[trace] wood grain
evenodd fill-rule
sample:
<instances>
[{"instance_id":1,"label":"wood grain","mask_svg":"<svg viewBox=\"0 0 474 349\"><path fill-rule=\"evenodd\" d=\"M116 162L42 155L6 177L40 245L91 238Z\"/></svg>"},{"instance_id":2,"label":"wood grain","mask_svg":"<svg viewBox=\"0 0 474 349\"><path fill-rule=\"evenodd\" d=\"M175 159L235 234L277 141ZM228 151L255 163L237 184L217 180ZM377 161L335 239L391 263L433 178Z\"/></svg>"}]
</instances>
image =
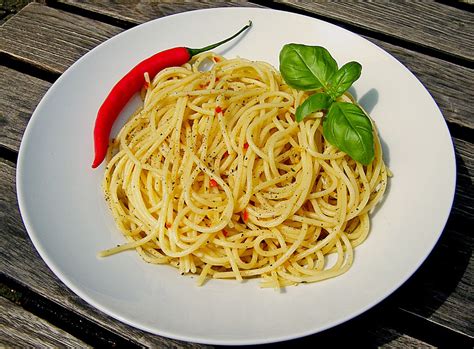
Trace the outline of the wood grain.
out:
<instances>
[{"instance_id":1,"label":"wood grain","mask_svg":"<svg viewBox=\"0 0 474 349\"><path fill-rule=\"evenodd\" d=\"M406 41L420 46L429 48L434 51L442 51L447 54L471 61L474 61L474 17L472 13L432 1L391 1L388 7L386 2L352 2L334 1L330 2L318 1L276 0L275 3L286 4L292 8L306 11L310 13L329 18L354 26L381 33L388 37L392 37L402 41Z\"/></svg>"},{"instance_id":2,"label":"wood grain","mask_svg":"<svg viewBox=\"0 0 474 349\"><path fill-rule=\"evenodd\" d=\"M0 95L0 144L5 147L14 151L18 151L22 136L29 120L34 110L39 102L51 85L50 83L3 66L0 66L0 91L3 91Z\"/></svg>"},{"instance_id":3,"label":"wood grain","mask_svg":"<svg viewBox=\"0 0 474 349\"><path fill-rule=\"evenodd\" d=\"M13 57L43 69L59 74L63 72L78 59L92 48L101 43L106 39L120 33L123 29L77 15L67 14L37 3L30 3L17 14L8 20L0 29L0 52L4 52Z\"/></svg>"},{"instance_id":4,"label":"wood grain","mask_svg":"<svg viewBox=\"0 0 474 349\"><path fill-rule=\"evenodd\" d=\"M420 349L431 348L436 348L434 346L405 334L402 334L399 332L391 329L386 331L388 333L384 333L385 338L388 337L393 339L387 341L387 342L380 345L380 348L416 348Z\"/></svg>"},{"instance_id":5,"label":"wood grain","mask_svg":"<svg viewBox=\"0 0 474 349\"><path fill-rule=\"evenodd\" d=\"M4 298L0 296L0 346L5 347L30 347L41 348L52 347L91 348L86 344L75 337L27 311Z\"/></svg>"}]
</instances>

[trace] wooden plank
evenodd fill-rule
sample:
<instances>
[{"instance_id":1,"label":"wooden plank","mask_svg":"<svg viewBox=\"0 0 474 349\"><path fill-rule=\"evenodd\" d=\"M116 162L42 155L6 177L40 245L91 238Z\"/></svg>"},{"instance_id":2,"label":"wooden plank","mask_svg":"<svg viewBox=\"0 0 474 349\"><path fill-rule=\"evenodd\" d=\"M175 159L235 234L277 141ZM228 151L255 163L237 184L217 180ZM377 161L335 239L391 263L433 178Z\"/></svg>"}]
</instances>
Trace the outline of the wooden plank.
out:
<instances>
[{"instance_id":1,"label":"wooden plank","mask_svg":"<svg viewBox=\"0 0 474 349\"><path fill-rule=\"evenodd\" d=\"M331 2L315 1L275 0L276 3L288 5L292 8L306 11L310 13L332 19L371 31L378 32L390 37L434 50L443 52L454 57L458 57L472 62L474 58L474 15L470 12L432 1L412 2Z\"/></svg>"},{"instance_id":2,"label":"wooden plank","mask_svg":"<svg viewBox=\"0 0 474 349\"><path fill-rule=\"evenodd\" d=\"M122 29L88 19L36 4L30 4L14 17L7 22L0 30L0 38L7 38L0 41L0 49L8 54L55 73L61 73L71 64L86 52ZM463 127L474 129L474 118L472 118L471 102L474 98L474 89L465 88L471 86L474 79L474 70L412 51L374 39L369 39L391 53L409 68L420 79L430 92L440 107L447 121L455 123ZM38 40L31 40L29 32L38 31ZM63 29L67 31L67 43L59 45L64 39ZM93 39L86 39L91 31L95 31ZM122 11L122 7L110 7L118 11ZM82 20L76 25L71 24L79 21L78 17ZM19 30L23 26L24 30Z\"/></svg>"},{"instance_id":3,"label":"wooden plank","mask_svg":"<svg viewBox=\"0 0 474 349\"><path fill-rule=\"evenodd\" d=\"M5 147L15 151L19 149L20 142L27 124L34 110L41 99L51 85L50 83L3 66L0 66L0 89L2 92L0 95L0 124L1 128L0 135L0 144Z\"/></svg>"},{"instance_id":4,"label":"wooden plank","mask_svg":"<svg viewBox=\"0 0 474 349\"><path fill-rule=\"evenodd\" d=\"M424 265L423 271L412 278L408 286L401 291L402 310L464 334L474 336L471 315L468 311L473 305L470 290L474 276L474 262L470 252L474 248L472 236L466 230L464 223L472 216L461 217L462 209L455 209L436 250ZM4 227L0 232L0 251L0 270L13 277L21 283L30 287L36 292L89 319L112 331L134 339L141 338L139 343L152 344L160 343L161 338L147 335L140 331L128 327L108 317L84 303L67 289L47 268L34 249L23 226L16 202L15 184L15 169L13 164L0 160L0 186L3 190L0 199L0 226ZM459 160L471 168L462 170L470 174L474 173L472 157L474 153L473 144L461 141L457 143L458 154L469 154L470 158ZM471 189L457 186L457 195L463 192ZM462 207L463 203L458 200L454 204ZM28 268L25 268L24 260L29 260ZM468 149L458 150L465 147Z\"/></svg>"},{"instance_id":5,"label":"wooden plank","mask_svg":"<svg viewBox=\"0 0 474 349\"><path fill-rule=\"evenodd\" d=\"M388 338L389 339L380 344L379 348L416 348L420 349L429 348L436 348L434 346L422 341L405 334L399 332L394 330L390 330L386 333L384 338Z\"/></svg>"},{"instance_id":6,"label":"wooden plank","mask_svg":"<svg viewBox=\"0 0 474 349\"><path fill-rule=\"evenodd\" d=\"M19 306L0 296L0 345L3 347L63 347L90 348L90 346L66 332L52 325L46 321L25 310Z\"/></svg>"},{"instance_id":7,"label":"wooden plank","mask_svg":"<svg viewBox=\"0 0 474 349\"><path fill-rule=\"evenodd\" d=\"M81 9L96 14L98 13L127 23L138 24L161 17L173 14L200 9L220 7L264 7L247 1L226 1L218 0L214 1L206 0L202 0L197 2L193 1L168 2L164 1L160 2L138 1L119 3L108 1L101 1L87 0L83 1L67 0L59 0L59 4L67 5L72 8Z\"/></svg>"},{"instance_id":8,"label":"wooden plank","mask_svg":"<svg viewBox=\"0 0 474 349\"><path fill-rule=\"evenodd\" d=\"M79 58L91 49L109 38L124 30L117 27L76 15L68 14L37 3L30 3L17 14L8 20L0 29L0 52L4 52L13 57L29 63L40 68L59 74L63 72Z\"/></svg>"}]
</instances>

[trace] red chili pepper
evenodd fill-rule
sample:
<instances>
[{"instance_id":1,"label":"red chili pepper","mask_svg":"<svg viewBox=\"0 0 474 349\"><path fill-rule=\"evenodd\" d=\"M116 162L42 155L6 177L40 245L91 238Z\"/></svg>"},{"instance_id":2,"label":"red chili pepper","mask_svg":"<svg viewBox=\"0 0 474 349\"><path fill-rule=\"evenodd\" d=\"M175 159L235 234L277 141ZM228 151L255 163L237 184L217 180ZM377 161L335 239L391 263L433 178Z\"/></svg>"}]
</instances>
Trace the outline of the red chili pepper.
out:
<instances>
[{"instance_id":1,"label":"red chili pepper","mask_svg":"<svg viewBox=\"0 0 474 349\"><path fill-rule=\"evenodd\" d=\"M216 114L217 113L221 113L222 112L222 108L219 106L218 105L215 109Z\"/></svg>"},{"instance_id":2,"label":"red chili pepper","mask_svg":"<svg viewBox=\"0 0 474 349\"><path fill-rule=\"evenodd\" d=\"M244 210L243 213L243 221L246 222L247 222L249 218L249 214L247 210Z\"/></svg>"},{"instance_id":3,"label":"red chili pepper","mask_svg":"<svg viewBox=\"0 0 474 349\"><path fill-rule=\"evenodd\" d=\"M165 224L166 228L169 228L167 229L171 228L172 224L171 223L167 223Z\"/></svg>"},{"instance_id":4,"label":"red chili pepper","mask_svg":"<svg viewBox=\"0 0 474 349\"><path fill-rule=\"evenodd\" d=\"M228 236L228 232L226 230L222 230L222 232L225 238L226 237Z\"/></svg>"},{"instance_id":5,"label":"red chili pepper","mask_svg":"<svg viewBox=\"0 0 474 349\"><path fill-rule=\"evenodd\" d=\"M218 185L218 183L213 179L211 179L210 182L210 187L217 187Z\"/></svg>"},{"instance_id":6,"label":"red chili pepper","mask_svg":"<svg viewBox=\"0 0 474 349\"><path fill-rule=\"evenodd\" d=\"M225 158L229 155L228 151L225 151L223 155L223 158Z\"/></svg>"},{"instance_id":7,"label":"red chili pepper","mask_svg":"<svg viewBox=\"0 0 474 349\"><path fill-rule=\"evenodd\" d=\"M174 66L180 66L186 63L194 56L205 51L211 50L231 40L247 29L253 24L250 22L234 35L217 43L198 49L194 49L183 47L172 48L158 53L146 59L138 64L121 79L112 89L98 111L94 129L94 141L95 157L91 168L97 168L105 158L108 146L110 133L114 122L123 108L128 102L134 94L140 90L144 84L144 74L147 72L152 80L157 73L166 68Z\"/></svg>"},{"instance_id":8,"label":"red chili pepper","mask_svg":"<svg viewBox=\"0 0 474 349\"><path fill-rule=\"evenodd\" d=\"M249 147L249 144L246 142L243 147L246 151Z\"/></svg>"}]
</instances>

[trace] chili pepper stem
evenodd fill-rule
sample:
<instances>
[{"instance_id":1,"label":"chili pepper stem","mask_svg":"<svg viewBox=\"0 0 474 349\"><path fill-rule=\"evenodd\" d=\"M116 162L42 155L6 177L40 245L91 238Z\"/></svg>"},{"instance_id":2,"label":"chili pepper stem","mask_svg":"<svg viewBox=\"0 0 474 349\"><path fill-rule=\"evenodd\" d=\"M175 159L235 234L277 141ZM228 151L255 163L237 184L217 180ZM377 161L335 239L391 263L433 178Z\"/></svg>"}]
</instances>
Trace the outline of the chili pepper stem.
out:
<instances>
[{"instance_id":1,"label":"chili pepper stem","mask_svg":"<svg viewBox=\"0 0 474 349\"><path fill-rule=\"evenodd\" d=\"M252 26L252 22L253 21L249 20L249 23L232 36L221 41L217 43L209 45L205 47L196 49L191 48L187 48L188 51L191 57L192 57L200 53L211 50L229 41L230 41Z\"/></svg>"}]
</instances>

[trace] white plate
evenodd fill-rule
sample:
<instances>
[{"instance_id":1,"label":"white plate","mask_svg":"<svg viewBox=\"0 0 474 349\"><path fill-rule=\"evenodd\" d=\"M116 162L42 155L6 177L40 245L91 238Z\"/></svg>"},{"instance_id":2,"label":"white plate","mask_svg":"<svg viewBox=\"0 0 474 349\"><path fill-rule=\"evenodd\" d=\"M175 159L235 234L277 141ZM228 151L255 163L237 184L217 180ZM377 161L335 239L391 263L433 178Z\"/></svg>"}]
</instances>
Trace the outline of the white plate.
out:
<instances>
[{"instance_id":1,"label":"white plate","mask_svg":"<svg viewBox=\"0 0 474 349\"><path fill-rule=\"evenodd\" d=\"M339 324L369 309L393 292L413 274L433 248L443 229L451 208L456 178L453 146L443 116L425 88L403 65L383 50L355 34L322 21L299 15L271 10L244 8L226 8L188 12L151 21L120 34L95 48L70 67L48 91L32 116L21 145L18 163L17 184L19 204L26 228L37 250L54 273L73 291L86 301L111 316L131 325L156 334L193 342L234 345L280 341L315 333ZM103 259L95 257L98 251L124 241L114 224L101 193L100 184L104 167L92 171L93 150L92 131L97 110L114 83L139 61L161 50L177 46L200 47L219 40L246 24L251 18L254 27L240 39L217 50L229 58L237 56L268 61L278 68L278 54L284 44L292 42L320 45L328 48L340 65L354 59L362 64L364 72L352 89L376 122L384 145L385 158L394 174L385 200L372 219L373 225L368 240L356 250L354 265L346 274L331 280L287 288L283 293L258 288L258 281L211 281L201 288L195 286L195 278L180 275L171 267L145 264L133 251ZM133 111L130 104L126 113Z\"/></svg>"}]
</instances>

